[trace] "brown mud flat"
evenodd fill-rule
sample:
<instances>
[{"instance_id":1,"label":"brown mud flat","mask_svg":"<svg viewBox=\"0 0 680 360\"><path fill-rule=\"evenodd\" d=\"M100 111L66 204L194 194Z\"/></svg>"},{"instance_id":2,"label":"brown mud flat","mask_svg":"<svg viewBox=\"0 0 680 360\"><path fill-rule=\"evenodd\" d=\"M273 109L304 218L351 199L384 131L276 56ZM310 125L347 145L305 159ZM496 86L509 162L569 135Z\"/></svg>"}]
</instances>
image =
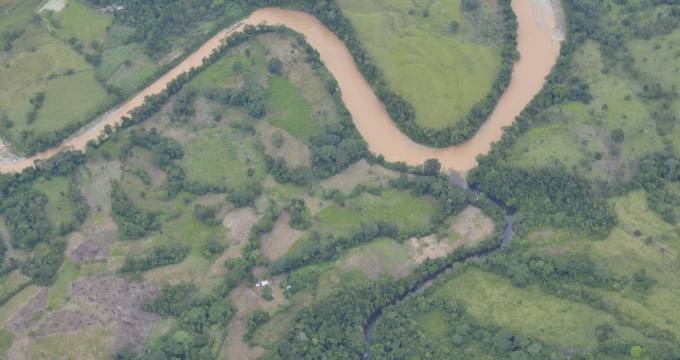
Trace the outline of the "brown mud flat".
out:
<instances>
[{"instance_id":1,"label":"brown mud flat","mask_svg":"<svg viewBox=\"0 0 680 360\"><path fill-rule=\"evenodd\" d=\"M89 140L96 139L106 125L113 125L120 122L121 118L143 103L145 97L161 92L168 83L184 72L201 65L204 59L222 44L224 38L243 29L244 25L254 25L266 23L272 25L284 25L306 36L308 43L319 52L321 58L328 70L336 79L342 94L342 99L350 113L357 128L368 144L372 152L383 156L388 161L400 161L413 165L422 164L426 159L437 158L442 164L443 168L465 174L477 165L476 157L489 151L492 144L501 138L504 127L510 126L516 117L541 89L559 54L560 44L563 37L556 2L551 0L512 0L512 6L518 19L518 49L520 56L514 67L511 83L499 101L493 113L472 139L460 145L439 149L431 148L415 143L399 130L357 67L351 54L340 39L313 16L302 12L277 8L265 8L257 10L241 22L217 34L196 51L145 89L119 107L112 110L56 147L28 158L0 160L0 172L17 172L33 165L35 160L47 159L60 151L68 149L83 150Z\"/></svg>"}]
</instances>

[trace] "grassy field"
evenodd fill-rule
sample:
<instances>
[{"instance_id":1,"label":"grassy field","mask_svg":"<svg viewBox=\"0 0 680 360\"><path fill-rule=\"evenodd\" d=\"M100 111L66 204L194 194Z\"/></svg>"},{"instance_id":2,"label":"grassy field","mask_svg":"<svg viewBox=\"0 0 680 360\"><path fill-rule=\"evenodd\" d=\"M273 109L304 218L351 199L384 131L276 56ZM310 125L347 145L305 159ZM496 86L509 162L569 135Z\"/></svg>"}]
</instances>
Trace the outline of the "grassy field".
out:
<instances>
[{"instance_id":1,"label":"grassy field","mask_svg":"<svg viewBox=\"0 0 680 360\"><path fill-rule=\"evenodd\" d=\"M468 20L462 12L459 0L428 1L392 0L363 1L359 0L339 0L340 6L355 28L363 45L384 74L390 87L415 107L418 124L423 127L439 129L453 125L468 113L473 105L487 95L500 68L500 50L494 44L474 40L477 30L471 25L467 27ZM462 24L460 32L452 33L448 27L452 20ZM500 23L500 16L496 13L494 17L484 19L486 24ZM483 1L484 6L494 6L492 1Z\"/></svg>"},{"instance_id":2,"label":"grassy field","mask_svg":"<svg viewBox=\"0 0 680 360\"><path fill-rule=\"evenodd\" d=\"M635 94L641 89L639 84L630 80L624 73L614 71L604 74L601 56L598 49L594 43L588 43L577 52L576 70L589 84L594 100L588 105L581 103L567 103L544 114L551 120L548 124L535 127L523 134L514 147L513 159L516 164L527 167L538 166L550 166L560 162L570 169L592 178L606 180L614 178L617 173L624 175L632 173L636 169L634 160L656 151L662 150L664 145L663 138L657 133L654 122L648 120L652 117L650 106ZM623 130L627 140L617 143L611 139L611 132L614 128Z\"/></svg>"},{"instance_id":3,"label":"grassy field","mask_svg":"<svg viewBox=\"0 0 680 360\"><path fill-rule=\"evenodd\" d=\"M68 43L70 38L78 39L84 46L84 52L90 51L89 47L93 40L103 42L111 18L100 14L83 3L73 0L61 13L49 15L49 20L44 16L40 22L32 21L39 3L35 1L27 1L20 5L11 7L0 15L0 21L7 30L19 30L24 32L14 43L3 62L4 66L0 70L0 82L9 85L0 89L0 105L13 126L7 127L0 133L21 149L22 133L28 132L36 136L48 134L72 124L89 120L98 112L111 105L115 98L107 93L101 83L95 79L93 66ZM44 93L45 100L42 108L37 109L37 116L34 122L30 121L27 116L33 107L28 100L38 93ZM6 21L10 17L14 21Z\"/></svg>"},{"instance_id":4,"label":"grassy field","mask_svg":"<svg viewBox=\"0 0 680 360\"><path fill-rule=\"evenodd\" d=\"M74 334L60 334L41 337L35 341L27 352L30 358L36 358L56 357L64 359L100 359L107 358L110 354L112 345L108 337L110 336L109 332L99 328L95 328L87 332L81 331Z\"/></svg>"},{"instance_id":5,"label":"grassy field","mask_svg":"<svg viewBox=\"0 0 680 360\"><path fill-rule=\"evenodd\" d=\"M300 90L296 87L285 77L278 76L272 78L269 89L269 107L276 116L271 116L269 121L272 125L285 130L302 142L308 142L310 137L316 133L318 128L318 123L314 122L311 117L311 109L309 105L302 95Z\"/></svg>"},{"instance_id":6,"label":"grassy field","mask_svg":"<svg viewBox=\"0 0 680 360\"><path fill-rule=\"evenodd\" d=\"M485 324L499 325L542 340L553 345L574 347L578 349L586 349L596 346L595 327L602 324L615 322L614 317L604 312L596 310L588 306L557 297L543 294L539 289L531 288L524 289L516 288L499 276L473 269L455 278L438 288L434 296L444 299L452 298L461 300L470 314ZM640 335L628 329L620 329L621 332L639 337Z\"/></svg>"},{"instance_id":7,"label":"grassy field","mask_svg":"<svg viewBox=\"0 0 680 360\"><path fill-rule=\"evenodd\" d=\"M344 207L339 207L335 205L331 205L321 210L316 216L319 226L323 232L336 233L356 228L363 222L367 223L379 220L383 220L396 225L402 229L418 229L428 225L434 209L432 201L426 198L417 198L404 191L394 190L388 190L377 196L369 194L364 194L352 200Z\"/></svg>"},{"instance_id":8,"label":"grassy field","mask_svg":"<svg viewBox=\"0 0 680 360\"><path fill-rule=\"evenodd\" d=\"M678 59L680 59L680 30L676 30L668 35L663 35L652 38L648 41L640 40L634 40L629 42L628 46L635 60L635 63L645 75L649 83L656 83L661 84L667 89L680 88L680 66L678 66ZM680 103L674 100L670 106L669 111L676 116L676 121L668 123L662 124L662 130L668 133L667 141L671 142L674 150L676 154L680 153L680 127L677 123L677 117L680 117Z\"/></svg>"},{"instance_id":9,"label":"grassy field","mask_svg":"<svg viewBox=\"0 0 680 360\"><path fill-rule=\"evenodd\" d=\"M13 341L13 335L9 331L2 329L0 329L0 356L4 357L11 346Z\"/></svg>"},{"instance_id":10,"label":"grassy field","mask_svg":"<svg viewBox=\"0 0 680 360\"><path fill-rule=\"evenodd\" d=\"M594 346L593 328L604 323L612 324L621 338L632 344L645 339L647 332L666 331L675 336L680 336L680 318L669 309L680 299L680 283L677 276L680 268L677 258L680 245L676 226L666 223L646 207L645 192L637 191L611 201L621 221L608 238L602 241L595 241L568 231L544 230L529 235L531 247L541 249L546 254L557 257L579 254L587 254L598 264L612 272L614 276L632 279L636 273L644 269L656 284L644 295L630 286L618 291L594 289L618 315L616 320L611 314L582 303L545 294L537 288L517 288L501 277L478 270L472 270L450 281L436 291L439 296L461 298L467 305L467 309L477 318L511 328L522 333L537 337L555 345L588 348Z\"/></svg>"},{"instance_id":11,"label":"grassy field","mask_svg":"<svg viewBox=\"0 0 680 360\"><path fill-rule=\"evenodd\" d=\"M225 129L206 129L196 134L196 138L191 140L187 145L185 150L186 154L183 160L178 163L186 170L188 180L202 184L219 186L224 185L237 188L242 188L254 181L262 181L264 174L262 155L256 149L256 142L252 139L244 139L236 132ZM252 176L247 175L249 170L255 171Z\"/></svg>"},{"instance_id":12,"label":"grassy field","mask_svg":"<svg viewBox=\"0 0 680 360\"><path fill-rule=\"evenodd\" d=\"M0 278L0 299L5 299L11 294L15 292L30 281L30 279L22 274L18 271L15 271Z\"/></svg>"},{"instance_id":13,"label":"grassy field","mask_svg":"<svg viewBox=\"0 0 680 360\"><path fill-rule=\"evenodd\" d=\"M41 289L35 285L31 285L23 290L13 297L7 302L4 305L0 306L0 326L4 326L4 324L14 316L16 312L22 308L25 304L28 301L40 291Z\"/></svg>"},{"instance_id":14,"label":"grassy field","mask_svg":"<svg viewBox=\"0 0 680 360\"><path fill-rule=\"evenodd\" d=\"M73 206L72 201L68 198L69 186L71 180L65 177L56 177L49 180L42 179L36 183L36 189L46 195L49 199L47 210L48 220L58 228L60 224L74 221Z\"/></svg>"}]
</instances>

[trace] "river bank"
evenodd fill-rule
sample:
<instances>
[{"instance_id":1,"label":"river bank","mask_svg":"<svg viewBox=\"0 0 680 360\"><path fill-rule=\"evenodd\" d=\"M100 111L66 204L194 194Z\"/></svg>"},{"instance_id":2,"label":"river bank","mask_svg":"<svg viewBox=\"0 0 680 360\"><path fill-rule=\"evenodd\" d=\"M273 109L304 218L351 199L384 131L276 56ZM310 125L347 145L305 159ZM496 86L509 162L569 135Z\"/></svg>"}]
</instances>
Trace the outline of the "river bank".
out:
<instances>
[{"instance_id":1,"label":"river bank","mask_svg":"<svg viewBox=\"0 0 680 360\"><path fill-rule=\"evenodd\" d=\"M319 52L321 59L329 71L336 79L342 94L342 99L351 115L356 127L368 144L371 151L391 162L404 162L410 165L418 165L428 159L435 158L439 160L444 170L455 171L463 175L476 166L477 156L488 152L493 142L498 141L503 133L503 128L510 125L516 117L541 89L558 56L563 35L559 19L559 11L553 8L554 0L513 0L512 5L518 20L518 50L521 56L514 66L512 80L492 114L472 139L460 145L440 149L430 148L416 143L403 134L394 123L366 80L362 76L344 43L315 17L306 13L278 8L265 8L257 10L244 20L218 33L178 65L121 106L110 111L56 147L27 158L7 156L0 159L0 172L18 172L33 165L36 160L44 160L63 150L84 150L88 141L97 139L106 125L113 126L134 109L142 104L147 96L159 93L171 81L181 74L201 65L202 61L221 45L224 38L242 30L245 25L283 25L306 36L308 43Z\"/></svg>"}]
</instances>

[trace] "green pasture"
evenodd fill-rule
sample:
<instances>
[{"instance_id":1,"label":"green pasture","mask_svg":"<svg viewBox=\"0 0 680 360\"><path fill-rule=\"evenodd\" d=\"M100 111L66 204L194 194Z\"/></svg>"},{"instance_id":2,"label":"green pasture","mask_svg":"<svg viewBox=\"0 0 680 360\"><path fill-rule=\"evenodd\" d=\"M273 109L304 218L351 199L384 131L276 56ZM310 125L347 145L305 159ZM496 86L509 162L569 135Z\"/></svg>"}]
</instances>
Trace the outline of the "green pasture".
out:
<instances>
[{"instance_id":1,"label":"green pasture","mask_svg":"<svg viewBox=\"0 0 680 360\"><path fill-rule=\"evenodd\" d=\"M463 22L459 0L426 1L390 0L365 1L359 0L339 0L340 6L355 28L363 45L385 76L390 87L414 106L418 124L423 127L439 129L453 125L467 114L474 105L488 94L500 68L500 49L494 46L471 41L464 31L454 33L448 28L451 21ZM486 19L487 23L500 22L500 17Z\"/></svg>"}]
</instances>

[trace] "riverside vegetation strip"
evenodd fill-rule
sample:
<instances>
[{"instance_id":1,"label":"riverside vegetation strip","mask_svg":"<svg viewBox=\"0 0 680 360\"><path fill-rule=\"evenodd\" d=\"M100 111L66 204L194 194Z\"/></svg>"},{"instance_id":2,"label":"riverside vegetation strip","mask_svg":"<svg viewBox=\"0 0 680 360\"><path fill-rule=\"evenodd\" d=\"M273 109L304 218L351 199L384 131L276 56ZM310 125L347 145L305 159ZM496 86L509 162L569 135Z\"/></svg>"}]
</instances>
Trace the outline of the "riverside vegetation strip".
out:
<instances>
[{"instance_id":1,"label":"riverside vegetation strip","mask_svg":"<svg viewBox=\"0 0 680 360\"><path fill-rule=\"evenodd\" d=\"M203 58L211 54L218 47L225 36L237 32L247 24L257 24L267 21L273 24L283 24L305 35L308 41L319 53L324 64L335 77L345 103L357 128L369 145L370 151L392 162L401 161L411 165L420 164L431 158L439 159L445 169L465 173L475 166L477 155L486 153L493 142L501 138L503 127L509 125L541 88L545 77L549 72L559 52L559 39L553 39L553 32L558 26L555 12L545 4L534 6L524 1L514 1L513 5L519 19L518 52L524 56L515 64L513 77L507 90L491 116L474 138L461 145L443 149L435 149L416 144L399 130L357 67L352 56L339 38L312 16L304 13L274 8L259 9L237 26L219 33L181 63L125 104L106 115L103 119L57 147L29 158L25 158L1 165L0 170L17 171L32 165L34 160L48 158L60 150L68 148L84 149L88 141L96 139L105 126L116 124L131 111L142 104L146 96L159 93L175 78L186 71L201 64Z\"/></svg>"}]
</instances>

